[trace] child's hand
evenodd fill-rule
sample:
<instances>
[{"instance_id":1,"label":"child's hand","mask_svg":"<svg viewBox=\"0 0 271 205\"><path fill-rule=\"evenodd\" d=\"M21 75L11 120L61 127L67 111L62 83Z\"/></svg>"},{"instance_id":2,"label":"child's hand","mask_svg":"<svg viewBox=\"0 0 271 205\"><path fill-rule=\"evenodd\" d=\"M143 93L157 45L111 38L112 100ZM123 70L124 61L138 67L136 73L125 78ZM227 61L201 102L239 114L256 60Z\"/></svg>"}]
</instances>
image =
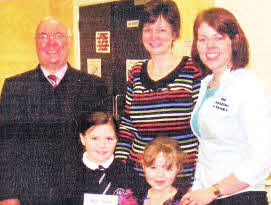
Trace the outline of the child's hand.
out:
<instances>
[{"instance_id":1,"label":"child's hand","mask_svg":"<svg viewBox=\"0 0 271 205\"><path fill-rule=\"evenodd\" d=\"M18 199L9 199L1 201L0 200L0 205L20 205L20 203Z\"/></svg>"}]
</instances>

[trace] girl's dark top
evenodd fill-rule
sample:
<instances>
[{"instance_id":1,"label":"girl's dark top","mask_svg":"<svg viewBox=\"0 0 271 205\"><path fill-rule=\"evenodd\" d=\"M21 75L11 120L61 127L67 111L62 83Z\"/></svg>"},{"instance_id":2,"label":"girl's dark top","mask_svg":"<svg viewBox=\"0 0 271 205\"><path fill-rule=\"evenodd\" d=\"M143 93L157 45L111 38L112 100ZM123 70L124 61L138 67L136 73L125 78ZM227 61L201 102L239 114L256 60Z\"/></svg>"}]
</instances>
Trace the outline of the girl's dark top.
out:
<instances>
[{"instance_id":1,"label":"girl's dark top","mask_svg":"<svg viewBox=\"0 0 271 205\"><path fill-rule=\"evenodd\" d=\"M180 188L172 199L169 199L162 204L164 205L178 205L184 194L182 190L181 192ZM147 194L145 196L144 200L147 200L148 198L148 191ZM139 205L144 204L144 201L139 201Z\"/></svg>"},{"instance_id":2,"label":"girl's dark top","mask_svg":"<svg viewBox=\"0 0 271 205\"><path fill-rule=\"evenodd\" d=\"M84 194L86 193L99 194L103 194L99 190L99 181L104 172L105 174L107 182L111 182L111 185L109 189L106 193L108 195L120 195L128 189L131 189L134 194L133 195L138 199L143 198L146 191L150 187L146 187L145 183L141 177L139 177L138 173L131 168L131 166L124 164L121 160L115 159L114 160L111 165L106 169L104 171L100 170L95 170L89 169L82 161L81 165L76 170L74 177L75 184L72 199L72 204L83 204Z\"/></svg>"}]
</instances>

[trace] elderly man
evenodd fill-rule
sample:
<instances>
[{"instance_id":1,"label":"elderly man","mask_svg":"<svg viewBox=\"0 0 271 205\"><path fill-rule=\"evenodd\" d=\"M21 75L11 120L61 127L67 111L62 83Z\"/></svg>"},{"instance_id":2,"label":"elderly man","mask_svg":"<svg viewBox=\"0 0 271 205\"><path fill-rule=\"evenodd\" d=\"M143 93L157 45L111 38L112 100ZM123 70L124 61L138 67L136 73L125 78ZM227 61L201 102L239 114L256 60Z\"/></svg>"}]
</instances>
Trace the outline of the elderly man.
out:
<instances>
[{"instance_id":1,"label":"elderly man","mask_svg":"<svg viewBox=\"0 0 271 205\"><path fill-rule=\"evenodd\" d=\"M0 201L9 198L18 198L22 204L35 204L46 203L51 204L57 201L61 201L71 197L73 180L71 171L76 164L80 152L78 144L77 124L78 118L81 114L106 109L108 104L107 97L107 89L102 80L96 77L87 75L72 68L67 62L71 42L71 38L69 30L64 24L57 20L50 17L41 21L36 31L36 49L40 64L33 70L19 75L6 80L3 89L0 104L0 113L4 120L4 124L1 130L0 145Z\"/></svg>"}]
</instances>

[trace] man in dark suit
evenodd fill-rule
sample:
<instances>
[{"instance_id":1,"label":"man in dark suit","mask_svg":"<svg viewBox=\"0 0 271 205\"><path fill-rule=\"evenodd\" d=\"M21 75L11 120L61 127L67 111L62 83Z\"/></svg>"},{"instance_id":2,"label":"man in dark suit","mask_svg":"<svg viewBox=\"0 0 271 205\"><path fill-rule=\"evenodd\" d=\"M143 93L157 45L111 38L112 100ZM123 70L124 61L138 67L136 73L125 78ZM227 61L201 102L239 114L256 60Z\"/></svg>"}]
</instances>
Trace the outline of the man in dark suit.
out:
<instances>
[{"instance_id":1,"label":"man in dark suit","mask_svg":"<svg viewBox=\"0 0 271 205\"><path fill-rule=\"evenodd\" d=\"M72 187L73 183L69 177L80 155L77 127L78 117L83 113L88 113L99 110L108 110L107 89L103 81L96 77L87 75L72 68L67 62L71 41L70 31L64 24L57 20L49 17L41 21L36 31L36 49L40 64L33 70L19 75L6 80L3 89L0 101L0 114L3 119L3 125L1 129L0 144L0 201L9 198L18 198L22 204L43 204L63 203L64 200L72 197Z\"/></svg>"}]
</instances>

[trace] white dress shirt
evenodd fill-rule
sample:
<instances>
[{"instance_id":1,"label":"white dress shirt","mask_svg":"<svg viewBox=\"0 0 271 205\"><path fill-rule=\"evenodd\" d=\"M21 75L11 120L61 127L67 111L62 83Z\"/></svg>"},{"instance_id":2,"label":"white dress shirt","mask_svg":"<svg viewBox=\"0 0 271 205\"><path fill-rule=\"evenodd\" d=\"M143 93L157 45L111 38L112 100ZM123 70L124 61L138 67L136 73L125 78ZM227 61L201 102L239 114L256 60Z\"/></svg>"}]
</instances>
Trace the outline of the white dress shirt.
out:
<instances>
[{"instance_id":1,"label":"white dress shirt","mask_svg":"<svg viewBox=\"0 0 271 205\"><path fill-rule=\"evenodd\" d=\"M55 73L52 75L55 75L57 79L56 82L57 86L58 85L64 76L68 68L68 65L67 64L61 68ZM41 69L44 75L51 84L51 80L47 77L52 74L48 72L44 67L40 66Z\"/></svg>"},{"instance_id":2,"label":"white dress shirt","mask_svg":"<svg viewBox=\"0 0 271 205\"><path fill-rule=\"evenodd\" d=\"M109 167L113 161L114 159L114 155L111 156L110 159L103 163L99 164L95 163L96 162L90 161L87 157L87 152L84 152L82 160L85 165L89 168L93 170L98 169L99 169L99 165L102 165L105 169Z\"/></svg>"}]
</instances>

